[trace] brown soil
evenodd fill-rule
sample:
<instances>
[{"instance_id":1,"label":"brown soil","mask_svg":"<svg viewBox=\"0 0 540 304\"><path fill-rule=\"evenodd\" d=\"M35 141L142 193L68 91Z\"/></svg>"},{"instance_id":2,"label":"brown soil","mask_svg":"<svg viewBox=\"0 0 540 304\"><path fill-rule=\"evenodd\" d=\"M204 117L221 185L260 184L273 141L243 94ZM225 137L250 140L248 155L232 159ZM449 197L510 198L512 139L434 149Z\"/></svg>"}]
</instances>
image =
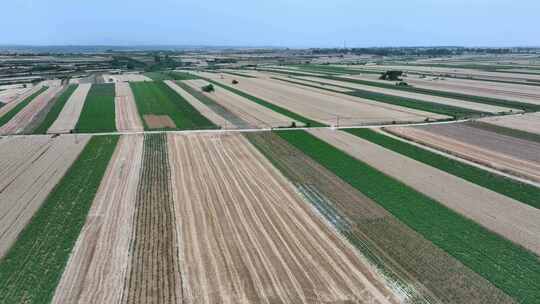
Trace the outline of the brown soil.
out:
<instances>
[{"instance_id":1,"label":"brown soil","mask_svg":"<svg viewBox=\"0 0 540 304\"><path fill-rule=\"evenodd\" d=\"M151 115L146 114L148 115L143 115L143 117L145 121L149 128L153 129L172 128L176 128L176 126L173 120L167 115L157 115L149 114Z\"/></svg>"}]
</instances>

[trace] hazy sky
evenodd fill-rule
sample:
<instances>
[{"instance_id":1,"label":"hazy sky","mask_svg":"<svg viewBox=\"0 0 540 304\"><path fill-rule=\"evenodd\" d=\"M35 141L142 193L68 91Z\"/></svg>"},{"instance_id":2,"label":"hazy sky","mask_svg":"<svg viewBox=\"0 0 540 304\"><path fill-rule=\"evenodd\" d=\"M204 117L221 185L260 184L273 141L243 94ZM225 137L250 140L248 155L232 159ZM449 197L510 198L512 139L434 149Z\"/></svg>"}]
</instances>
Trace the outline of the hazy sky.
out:
<instances>
[{"instance_id":1,"label":"hazy sky","mask_svg":"<svg viewBox=\"0 0 540 304\"><path fill-rule=\"evenodd\" d=\"M284 46L295 47L329 47L342 46L345 39L348 46L405 46L428 45L500 46L529 45L540 46L540 0L312 0L129 0L4 0L1 5L0 32L0 44L79 45L97 44L104 45L155 44L180 45Z\"/></svg>"}]
</instances>

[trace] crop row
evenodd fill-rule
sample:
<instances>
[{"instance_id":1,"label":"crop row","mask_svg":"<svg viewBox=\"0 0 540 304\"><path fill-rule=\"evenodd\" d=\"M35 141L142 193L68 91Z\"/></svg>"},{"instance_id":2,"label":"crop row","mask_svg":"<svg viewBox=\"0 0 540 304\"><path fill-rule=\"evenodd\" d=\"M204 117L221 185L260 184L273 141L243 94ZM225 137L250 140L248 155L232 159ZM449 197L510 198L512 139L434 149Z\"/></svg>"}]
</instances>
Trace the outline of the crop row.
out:
<instances>
[{"instance_id":1,"label":"crop row","mask_svg":"<svg viewBox=\"0 0 540 304\"><path fill-rule=\"evenodd\" d=\"M430 198L393 178L386 175L340 150L304 131L277 131L278 135L370 198L418 233L505 292L522 303L534 303L540 296L540 261L536 255L489 231L472 221L467 219Z\"/></svg>"},{"instance_id":2,"label":"crop row","mask_svg":"<svg viewBox=\"0 0 540 304\"><path fill-rule=\"evenodd\" d=\"M77 159L52 191L30 222L21 233L15 243L0 262L0 303L46 303L50 302L68 259L71 251L85 222L87 215L118 140L117 136L100 136L91 138Z\"/></svg>"}]
</instances>

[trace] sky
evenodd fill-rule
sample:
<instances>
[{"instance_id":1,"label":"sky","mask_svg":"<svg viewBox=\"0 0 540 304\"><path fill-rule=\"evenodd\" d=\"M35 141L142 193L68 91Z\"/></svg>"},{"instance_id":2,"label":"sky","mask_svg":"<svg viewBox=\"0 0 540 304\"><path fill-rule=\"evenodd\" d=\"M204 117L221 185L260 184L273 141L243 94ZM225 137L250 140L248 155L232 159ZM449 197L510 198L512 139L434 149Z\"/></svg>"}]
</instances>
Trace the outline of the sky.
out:
<instances>
[{"instance_id":1,"label":"sky","mask_svg":"<svg viewBox=\"0 0 540 304\"><path fill-rule=\"evenodd\" d=\"M0 45L196 45L219 46L267 46L301 48L306 47L343 47L344 43L349 47L400 46L540 46L540 0L308 0L143 0L78 0L6 0L1 4L0 33Z\"/></svg>"}]
</instances>

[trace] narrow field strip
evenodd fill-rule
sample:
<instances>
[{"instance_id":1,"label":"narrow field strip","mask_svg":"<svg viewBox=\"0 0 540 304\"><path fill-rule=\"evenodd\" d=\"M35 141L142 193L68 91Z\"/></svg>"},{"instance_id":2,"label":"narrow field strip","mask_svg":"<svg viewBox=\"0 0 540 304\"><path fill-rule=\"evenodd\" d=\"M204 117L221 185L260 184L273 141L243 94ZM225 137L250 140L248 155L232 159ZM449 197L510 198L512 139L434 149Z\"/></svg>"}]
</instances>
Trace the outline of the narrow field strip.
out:
<instances>
[{"instance_id":1,"label":"narrow field strip","mask_svg":"<svg viewBox=\"0 0 540 304\"><path fill-rule=\"evenodd\" d=\"M143 118L143 123L146 130L173 129L185 130L200 129L214 129L218 128L215 124L202 115L191 105L177 93L162 82L132 82L130 85L132 89L139 113Z\"/></svg>"},{"instance_id":2,"label":"narrow field strip","mask_svg":"<svg viewBox=\"0 0 540 304\"><path fill-rule=\"evenodd\" d=\"M72 251L71 255L55 293L52 303L120 303L123 294L124 284L130 264L129 246L132 233L133 217L135 213L135 204L142 161L143 135L120 136L117 146L105 173L88 214L86 221Z\"/></svg>"},{"instance_id":3,"label":"narrow field strip","mask_svg":"<svg viewBox=\"0 0 540 304\"><path fill-rule=\"evenodd\" d=\"M430 95L450 98L473 102L482 103L503 107L518 109L528 112L540 111L540 106L533 104L521 102L488 97L477 96L454 92L450 92L437 90L406 86L397 86L393 84L388 84L372 81L342 77L326 76L316 76L318 77L328 79L361 84L390 89L399 90Z\"/></svg>"},{"instance_id":4,"label":"narrow field strip","mask_svg":"<svg viewBox=\"0 0 540 304\"><path fill-rule=\"evenodd\" d=\"M115 99L115 121L117 130L121 132L124 131L143 131L144 127L142 123L140 115L139 115L135 101L135 98L128 83L124 82L115 82L115 90L116 94Z\"/></svg>"},{"instance_id":5,"label":"narrow field strip","mask_svg":"<svg viewBox=\"0 0 540 304\"><path fill-rule=\"evenodd\" d=\"M89 91L76 126L75 127L75 131L79 133L104 132L111 132L116 131L115 110L115 84L93 84Z\"/></svg>"},{"instance_id":6,"label":"narrow field strip","mask_svg":"<svg viewBox=\"0 0 540 304\"><path fill-rule=\"evenodd\" d=\"M130 262L123 290L122 303L182 303L182 283L179 260L177 231L171 185L171 174L168 155L167 138L165 134L144 136L143 160L135 202L135 211L130 243L129 242Z\"/></svg>"},{"instance_id":7,"label":"narrow field strip","mask_svg":"<svg viewBox=\"0 0 540 304\"><path fill-rule=\"evenodd\" d=\"M168 72L148 72L143 74L155 81L172 80L177 80L175 81L184 80L190 80L197 79L199 78L195 76L187 73L175 71L172 71Z\"/></svg>"},{"instance_id":8,"label":"narrow field strip","mask_svg":"<svg viewBox=\"0 0 540 304\"><path fill-rule=\"evenodd\" d=\"M44 87L39 85L38 85L30 88L26 88L24 91L20 91L14 94L7 99L3 101L3 105L0 109L0 117L1 117L10 111L22 102L26 100L29 97Z\"/></svg>"},{"instance_id":9,"label":"narrow field strip","mask_svg":"<svg viewBox=\"0 0 540 304\"><path fill-rule=\"evenodd\" d=\"M189 303L292 303L349 302L396 303L397 299L369 264L354 251L301 197L281 174L240 134L216 136L206 135L169 136L174 197L178 221L183 223L179 228L182 270L185 275L184 288L184 302Z\"/></svg>"},{"instance_id":10,"label":"narrow field strip","mask_svg":"<svg viewBox=\"0 0 540 304\"><path fill-rule=\"evenodd\" d=\"M88 93L91 87L91 84L78 84L73 94L69 98L64 105L60 110L60 112L54 121L48 129L47 133L53 134L60 133L71 133L75 129L85 102Z\"/></svg>"},{"instance_id":11,"label":"narrow field strip","mask_svg":"<svg viewBox=\"0 0 540 304\"><path fill-rule=\"evenodd\" d=\"M205 95L201 92L194 89L182 81L176 81L175 83L188 93L190 94L217 114L227 120L231 124L237 127L245 127L250 125L245 121L233 113L228 109L215 101L211 98Z\"/></svg>"},{"instance_id":12,"label":"narrow field strip","mask_svg":"<svg viewBox=\"0 0 540 304\"><path fill-rule=\"evenodd\" d=\"M476 121L468 122L467 125L484 130L507 136L509 136L540 143L540 129L535 133L516 128L512 128L508 126L492 123L488 120L489 121ZM540 125L540 114L535 113L525 114L526 115L537 115L537 120L535 123L536 125ZM505 120L505 116L500 119ZM519 118L515 118L515 120L519 120ZM526 120L525 123L529 123ZM511 123L507 125L513 125ZM531 125L533 124L531 121Z\"/></svg>"},{"instance_id":13,"label":"narrow field strip","mask_svg":"<svg viewBox=\"0 0 540 304\"><path fill-rule=\"evenodd\" d=\"M307 86L320 89L324 89L336 93L342 93L358 97L375 101L399 106L434 113L445 115L458 119L474 116L486 116L490 113L477 111L459 107L441 104L440 103L430 102L414 99L395 96L374 92L364 90L354 89L350 92L341 92L322 86L311 85L293 80L288 80L277 78L272 78L279 80L289 82L294 84Z\"/></svg>"},{"instance_id":14,"label":"narrow field strip","mask_svg":"<svg viewBox=\"0 0 540 304\"><path fill-rule=\"evenodd\" d=\"M38 96L44 92L49 88L45 86L43 86L37 91L26 98L1 116L0 117L0 127L2 127L6 124L24 108L32 101Z\"/></svg>"},{"instance_id":15,"label":"narrow field strip","mask_svg":"<svg viewBox=\"0 0 540 304\"><path fill-rule=\"evenodd\" d=\"M368 129L351 129L346 131L354 135L401 154L413 159L444 171L473 183L517 200L536 208L540 208L540 189L531 185L525 184L515 180L483 170L479 168L441 155L384 135ZM384 130L394 134L391 127Z\"/></svg>"},{"instance_id":16,"label":"narrow field strip","mask_svg":"<svg viewBox=\"0 0 540 304\"><path fill-rule=\"evenodd\" d=\"M0 303L46 303L50 302L73 247L83 226L97 190L115 148L118 138L114 136L98 136L92 138L76 160L50 194L4 258L0 262Z\"/></svg>"},{"instance_id":17,"label":"narrow field strip","mask_svg":"<svg viewBox=\"0 0 540 304\"><path fill-rule=\"evenodd\" d=\"M48 130L57 118L68 100L72 95L79 85L72 84L67 87L55 100L43 119L43 120L32 132L32 134L46 134Z\"/></svg>"},{"instance_id":18,"label":"narrow field strip","mask_svg":"<svg viewBox=\"0 0 540 304\"><path fill-rule=\"evenodd\" d=\"M223 88L263 106L283 115L287 116L293 120L299 121L303 123L307 126L315 127L322 126L326 126L326 125L314 120L309 119L305 117L281 107L269 102L251 95L227 85L225 85L213 80L204 78L208 81Z\"/></svg>"},{"instance_id":19,"label":"narrow field strip","mask_svg":"<svg viewBox=\"0 0 540 304\"><path fill-rule=\"evenodd\" d=\"M433 200L398 181L380 172L340 150L304 131L278 131L277 134L379 204L400 220L471 269L482 276L509 295L521 303L535 303L540 296L540 259L536 255L489 231L445 207Z\"/></svg>"},{"instance_id":20,"label":"narrow field strip","mask_svg":"<svg viewBox=\"0 0 540 304\"><path fill-rule=\"evenodd\" d=\"M512 303L512 299L495 287L489 282L468 268L400 221L383 208L324 167L274 133L265 132L263 133L249 133L245 135L297 188L322 215L367 258L369 259L403 296L405 300L415 303Z\"/></svg>"}]
</instances>

